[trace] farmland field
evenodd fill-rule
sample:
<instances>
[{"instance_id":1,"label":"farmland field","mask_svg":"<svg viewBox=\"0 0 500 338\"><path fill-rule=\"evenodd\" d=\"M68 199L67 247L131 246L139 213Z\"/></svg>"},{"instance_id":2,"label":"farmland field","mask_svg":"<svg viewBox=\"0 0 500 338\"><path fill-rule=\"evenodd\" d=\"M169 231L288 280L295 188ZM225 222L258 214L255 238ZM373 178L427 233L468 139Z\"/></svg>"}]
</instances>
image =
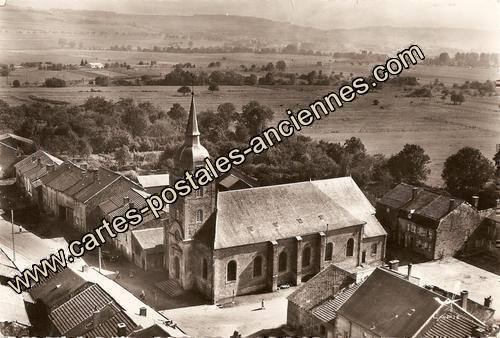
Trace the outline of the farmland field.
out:
<instances>
[{"instance_id":1,"label":"farmland field","mask_svg":"<svg viewBox=\"0 0 500 338\"><path fill-rule=\"evenodd\" d=\"M352 136L360 137L370 153L381 153L389 155L399 151L406 142L420 144L431 157L431 174L428 183L436 185L441 184L440 174L444 160L463 146L471 146L480 149L489 159L494 155L496 143L500 143L500 113L498 96L480 98L468 96L462 105L453 105L437 96L430 99L404 97L404 92L394 89L388 89L368 94L345 106L327 118L303 130L303 134L319 140L341 142ZM33 102L29 95L81 105L88 96L102 96L116 101L120 98L130 97L140 101L149 101L167 111L173 103L180 103L187 108L190 99L177 93L177 86L163 86L93 87L85 84L99 74L114 77L132 77L144 74L161 76L172 70L172 64L189 62L197 64L196 70L212 71L206 67L209 62L218 61L222 63L220 70L238 70L240 63L248 66L254 63L258 66L282 59L288 64L287 71L302 73L314 70L366 76L374 65L337 62L330 57L314 56L252 54L188 54L63 50L31 50L26 51L3 51L0 56L0 62L48 61L66 63L78 63L83 58L93 62L126 62L133 65L132 69L94 70L86 68L70 71L41 71L34 69L17 69L9 75L9 82L16 78L23 82L43 82L45 78L53 76L76 82L81 81L79 85L62 88L50 88L36 87L10 88L4 78L0 78L0 98L12 105ZM296 110L336 89L322 86L222 86L219 92L211 93L204 87L196 87L198 110L216 109L222 102L231 102L239 108L251 100L256 100L271 107L275 112L276 121L284 117L286 109ZM421 84L428 84L437 78L449 87L454 83L461 84L467 80L476 81L495 80L499 75L491 68L469 68L419 65L405 71L404 75L416 76ZM135 66L139 60L156 60L159 65L151 68ZM377 98L381 103L376 106L371 103Z\"/></svg>"}]
</instances>

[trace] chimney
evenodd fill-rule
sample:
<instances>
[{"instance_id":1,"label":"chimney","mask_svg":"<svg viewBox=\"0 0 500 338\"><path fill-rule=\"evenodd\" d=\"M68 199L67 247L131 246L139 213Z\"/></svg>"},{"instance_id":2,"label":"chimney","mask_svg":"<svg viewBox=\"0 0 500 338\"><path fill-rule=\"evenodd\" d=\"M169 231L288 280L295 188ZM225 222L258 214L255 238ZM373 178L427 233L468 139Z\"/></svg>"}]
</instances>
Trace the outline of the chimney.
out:
<instances>
[{"instance_id":1,"label":"chimney","mask_svg":"<svg viewBox=\"0 0 500 338\"><path fill-rule=\"evenodd\" d=\"M37 164L40 165L41 165L42 161L41 162L41 158L37 158Z\"/></svg>"},{"instance_id":2,"label":"chimney","mask_svg":"<svg viewBox=\"0 0 500 338\"><path fill-rule=\"evenodd\" d=\"M415 199L418 191L418 188L416 187L412 187L412 200Z\"/></svg>"},{"instance_id":3,"label":"chimney","mask_svg":"<svg viewBox=\"0 0 500 338\"><path fill-rule=\"evenodd\" d=\"M128 206L130 202L130 198L128 196L124 196L123 199L123 205L127 206L127 204Z\"/></svg>"},{"instance_id":4,"label":"chimney","mask_svg":"<svg viewBox=\"0 0 500 338\"><path fill-rule=\"evenodd\" d=\"M449 202L449 212L450 212L454 209L455 201L454 199L450 199Z\"/></svg>"},{"instance_id":5,"label":"chimney","mask_svg":"<svg viewBox=\"0 0 500 338\"><path fill-rule=\"evenodd\" d=\"M83 265L81 268L82 272L87 272L88 270L88 265Z\"/></svg>"},{"instance_id":6,"label":"chimney","mask_svg":"<svg viewBox=\"0 0 500 338\"><path fill-rule=\"evenodd\" d=\"M86 170L88 169L88 164L86 163L80 163L80 165L79 165L81 169Z\"/></svg>"},{"instance_id":7,"label":"chimney","mask_svg":"<svg viewBox=\"0 0 500 338\"><path fill-rule=\"evenodd\" d=\"M484 299L484 306L490 308L491 308L492 302L492 297L490 296L485 298Z\"/></svg>"},{"instance_id":8,"label":"chimney","mask_svg":"<svg viewBox=\"0 0 500 338\"><path fill-rule=\"evenodd\" d=\"M141 316L145 316L147 315L147 311L146 307L141 307L139 310L139 315Z\"/></svg>"},{"instance_id":9,"label":"chimney","mask_svg":"<svg viewBox=\"0 0 500 338\"><path fill-rule=\"evenodd\" d=\"M468 292L469 291L463 290L460 295L460 306L465 310L467 310Z\"/></svg>"},{"instance_id":10,"label":"chimney","mask_svg":"<svg viewBox=\"0 0 500 338\"><path fill-rule=\"evenodd\" d=\"M54 164L52 163L50 163L46 165L47 170L50 172L52 172L55 168Z\"/></svg>"},{"instance_id":11,"label":"chimney","mask_svg":"<svg viewBox=\"0 0 500 338\"><path fill-rule=\"evenodd\" d=\"M471 337L476 337L478 338L487 337L487 334L485 329L481 327L477 326L473 328L472 327Z\"/></svg>"},{"instance_id":12,"label":"chimney","mask_svg":"<svg viewBox=\"0 0 500 338\"><path fill-rule=\"evenodd\" d=\"M100 323L100 310L98 310L96 309L93 313L93 318L92 316L93 323L93 327L95 330Z\"/></svg>"},{"instance_id":13,"label":"chimney","mask_svg":"<svg viewBox=\"0 0 500 338\"><path fill-rule=\"evenodd\" d=\"M398 271L399 265L399 260L392 260L388 262L389 264L390 271L391 270Z\"/></svg>"},{"instance_id":14,"label":"chimney","mask_svg":"<svg viewBox=\"0 0 500 338\"><path fill-rule=\"evenodd\" d=\"M406 276L407 280L410 280L411 276L412 265L410 262L408 265L407 278Z\"/></svg>"},{"instance_id":15,"label":"chimney","mask_svg":"<svg viewBox=\"0 0 500 338\"><path fill-rule=\"evenodd\" d=\"M126 329L126 325L123 323L121 322L117 324L117 336L119 337L123 337L127 336Z\"/></svg>"},{"instance_id":16,"label":"chimney","mask_svg":"<svg viewBox=\"0 0 500 338\"><path fill-rule=\"evenodd\" d=\"M479 196L472 196L472 204L474 207L474 208L478 209L479 205Z\"/></svg>"}]
</instances>

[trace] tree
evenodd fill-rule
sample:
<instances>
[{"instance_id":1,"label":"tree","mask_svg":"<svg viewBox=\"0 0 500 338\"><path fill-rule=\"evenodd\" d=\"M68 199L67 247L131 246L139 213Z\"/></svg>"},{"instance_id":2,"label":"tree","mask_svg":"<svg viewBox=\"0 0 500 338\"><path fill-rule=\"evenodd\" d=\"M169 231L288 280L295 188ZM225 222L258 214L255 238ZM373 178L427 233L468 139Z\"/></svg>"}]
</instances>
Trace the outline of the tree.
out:
<instances>
[{"instance_id":1,"label":"tree","mask_svg":"<svg viewBox=\"0 0 500 338\"><path fill-rule=\"evenodd\" d=\"M61 87L66 87L66 83L64 80L57 78L53 77L45 80L45 86L48 87L54 88Z\"/></svg>"},{"instance_id":2,"label":"tree","mask_svg":"<svg viewBox=\"0 0 500 338\"><path fill-rule=\"evenodd\" d=\"M213 93L215 91L219 91L219 85L217 83L213 82L212 81L209 85L208 90L212 92Z\"/></svg>"},{"instance_id":3,"label":"tree","mask_svg":"<svg viewBox=\"0 0 500 338\"><path fill-rule=\"evenodd\" d=\"M286 65L285 61L281 60L280 60L276 62L276 69L279 71L285 71L286 69Z\"/></svg>"},{"instance_id":4,"label":"tree","mask_svg":"<svg viewBox=\"0 0 500 338\"><path fill-rule=\"evenodd\" d=\"M109 77L105 76L97 76L94 81L95 85L100 86L108 86L109 84Z\"/></svg>"},{"instance_id":5,"label":"tree","mask_svg":"<svg viewBox=\"0 0 500 338\"><path fill-rule=\"evenodd\" d=\"M191 88L187 86L183 86L181 87L176 91L179 93L183 94L183 96L184 96L189 93L191 93Z\"/></svg>"},{"instance_id":6,"label":"tree","mask_svg":"<svg viewBox=\"0 0 500 338\"><path fill-rule=\"evenodd\" d=\"M248 129L252 134L257 134L261 132L265 127L268 121L272 120L274 113L269 107L262 105L256 101L251 101L242 107L242 113L241 118L243 123Z\"/></svg>"},{"instance_id":7,"label":"tree","mask_svg":"<svg viewBox=\"0 0 500 338\"><path fill-rule=\"evenodd\" d=\"M20 81L16 79L16 81L15 79L12 83L12 86L16 88L20 87Z\"/></svg>"},{"instance_id":8,"label":"tree","mask_svg":"<svg viewBox=\"0 0 500 338\"><path fill-rule=\"evenodd\" d=\"M465 101L465 98L462 92L458 93L452 92L450 98L454 105L457 103L461 104L461 103Z\"/></svg>"},{"instance_id":9,"label":"tree","mask_svg":"<svg viewBox=\"0 0 500 338\"><path fill-rule=\"evenodd\" d=\"M473 194L477 194L482 189L486 182L492 178L494 174L494 167L490 160L483 156L481 152L477 149L469 147L464 147L457 152L446 159L442 173L442 177L445 183L447 190L453 195L466 199L470 198Z\"/></svg>"},{"instance_id":10,"label":"tree","mask_svg":"<svg viewBox=\"0 0 500 338\"><path fill-rule=\"evenodd\" d=\"M168 117L174 120L179 120L187 118L187 114L186 110L180 105L181 104L175 103L167 113Z\"/></svg>"},{"instance_id":11,"label":"tree","mask_svg":"<svg viewBox=\"0 0 500 338\"><path fill-rule=\"evenodd\" d=\"M122 166L127 164L132 161L132 154L129 149L128 145L123 145L115 151L115 160Z\"/></svg>"},{"instance_id":12,"label":"tree","mask_svg":"<svg viewBox=\"0 0 500 338\"><path fill-rule=\"evenodd\" d=\"M425 181L430 171L428 165L430 162L430 157L425 152L423 148L418 145L412 144L406 144L400 152L389 159L387 165L391 174L398 182L417 183Z\"/></svg>"}]
</instances>

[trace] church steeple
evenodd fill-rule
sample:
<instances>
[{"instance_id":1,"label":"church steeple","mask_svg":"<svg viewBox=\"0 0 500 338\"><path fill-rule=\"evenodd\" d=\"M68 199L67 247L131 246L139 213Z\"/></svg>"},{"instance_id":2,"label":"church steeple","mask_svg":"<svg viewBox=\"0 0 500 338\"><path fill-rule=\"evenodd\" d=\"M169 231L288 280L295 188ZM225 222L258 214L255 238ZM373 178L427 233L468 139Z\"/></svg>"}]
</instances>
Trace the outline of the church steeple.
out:
<instances>
[{"instance_id":1,"label":"church steeple","mask_svg":"<svg viewBox=\"0 0 500 338\"><path fill-rule=\"evenodd\" d=\"M200 138L200 133L198 128L197 115L194 96L194 90L192 94L188 120L186 128L184 144L181 148L177 161L177 168L181 170L192 170L199 166L205 166L204 159L210 156L207 149L201 145Z\"/></svg>"},{"instance_id":2,"label":"church steeple","mask_svg":"<svg viewBox=\"0 0 500 338\"><path fill-rule=\"evenodd\" d=\"M196 144L200 144L200 133L198 128L197 115L194 97L194 89L191 95L191 102L189 112L188 121L185 134L185 144L189 144L192 145Z\"/></svg>"}]
</instances>

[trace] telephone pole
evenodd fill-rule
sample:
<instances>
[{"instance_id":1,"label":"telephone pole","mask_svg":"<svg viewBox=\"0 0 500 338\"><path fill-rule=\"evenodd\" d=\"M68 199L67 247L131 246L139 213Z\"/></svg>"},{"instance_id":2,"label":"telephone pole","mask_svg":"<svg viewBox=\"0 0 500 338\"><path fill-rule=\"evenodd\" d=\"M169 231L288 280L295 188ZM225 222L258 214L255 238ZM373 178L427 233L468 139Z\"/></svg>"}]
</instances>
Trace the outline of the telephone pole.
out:
<instances>
[{"instance_id":1,"label":"telephone pole","mask_svg":"<svg viewBox=\"0 0 500 338\"><path fill-rule=\"evenodd\" d=\"M15 210L11 209L11 224L12 238L12 242L13 258L13 262L15 262L15 242L14 225L14 211Z\"/></svg>"}]
</instances>

